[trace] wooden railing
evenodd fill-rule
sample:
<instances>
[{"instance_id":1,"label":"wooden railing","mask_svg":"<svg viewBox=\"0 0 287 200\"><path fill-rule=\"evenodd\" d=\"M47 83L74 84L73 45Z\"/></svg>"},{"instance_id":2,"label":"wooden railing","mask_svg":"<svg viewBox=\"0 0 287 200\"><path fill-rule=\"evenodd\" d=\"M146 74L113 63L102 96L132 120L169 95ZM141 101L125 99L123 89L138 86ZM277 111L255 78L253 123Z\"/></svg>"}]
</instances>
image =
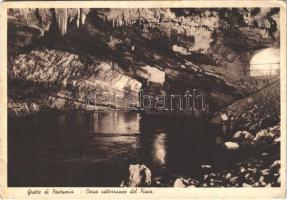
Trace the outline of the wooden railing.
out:
<instances>
[{"instance_id":1,"label":"wooden railing","mask_svg":"<svg viewBox=\"0 0 287 200\"><path fill-rule=\"evenodd\" d=\"M261 75L267 77L275 76L279 76L280 74L280 68L278 68L278 65L280 65L280 63L261 63L263 64L259 63L261 64L250 64L249 68L248 70L246 66L244 69L244 73L245 75L249 75L250 76L252 72L263 72L264 75ZM254 66L258 66L259 65L266 65L270 66L266 69L250 69Z\"/></svg>"}]
</instances>

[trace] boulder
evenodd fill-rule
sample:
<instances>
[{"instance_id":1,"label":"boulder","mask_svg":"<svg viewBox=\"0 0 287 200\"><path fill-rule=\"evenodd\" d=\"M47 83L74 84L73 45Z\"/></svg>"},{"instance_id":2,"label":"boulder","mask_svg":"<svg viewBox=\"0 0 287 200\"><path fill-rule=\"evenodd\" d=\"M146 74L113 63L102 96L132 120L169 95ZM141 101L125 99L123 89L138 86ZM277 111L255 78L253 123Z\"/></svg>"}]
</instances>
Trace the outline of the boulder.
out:
<instances>
[{"instance_id":1,"label":"boulder","mask_svg":"<svg viewBox=\"0 0 287 200\"><path fill-rule=\"evenodd\" d=\"M253 135L247 131L242 131L242 135L243 135L245 139L251 139L252 140L253 139Z\"/></svg>"},{"instance_id":2,"label":"boulder","mask_svg":"<svg viewBox=\"0 0 287 200\"><path fill-rule=\"evenodd\" d=\"M237 131L233 136L233 140L239 144L243 147L253 145L254 143L253 138L255 137L252 134L247 131Z\"/></svg>"},{"instance_id":3,"label":"boulder","mask_svg":"<svg viewBox=\"0 0 287 200\"><path fill-rule=\"evenodd\" d=\"M252 185L245 183L243 183L242 186L245 187L252 187Z\"/></svg>"},{"instance_id":4,"label":"boulder","mask_svg":"<svg viewBox=\"0 0 287 200\"><path fill-rule=\"evenodd\" d=\"M227 173L225 178L228 179L230 179L232 175L230 174L232 173Z\"/></svg>"},{"instance_id":5,"label":"boulder","mask_svg":"<svg viewBox=\"0 0 287 200\"><path fill-rule=\"evenodd\" d=\"M187 186L189 182L188 180L181 178L177 178L174 183L174 187L183 188L183 187L187 187Z\"/></svg>"},{"instance_id":6,"label":"boulder","mask_svg":"<svg viewBox=\"0 0 287 200\"><path fill-rule=\"evenodd\" d=\"M138 187L147 186L151 185L151 176L152 178L151 170L144 165L136 164L134 165L130 165L129 168L129 179L126 185L129 187Z\"/></svg>"},{"instance_id":7,"label":"boulder","mask_svg":"<svg viewBox=\"0 0 287 200\"><path fill-rule=\"evenodd\" d=\"M247 131L238 131L233 135L233 139L245 139L252 140L253 139L253 135Z\"/></svg>"},{"instance_id":8,"label":"boulder","mask_svg":"<svg viewBox=\"0 0 287 200\"><path fill-rule=\"evenodd\" d=\"M280 160L275 160L271 166L271 169L275 170L273 169L278 170L279 170L281 165L281 164Z\"/></svg>"},{"instance_id":9,"label":"boulder","mask_svg":"<svg viewBox=\"0 0 287 200\"><path fill-rule=\"evenodd\" d=\"M221 120L223 121L227 121L229 119L227 115L228 114L223 113L221 116Z\"/></svg>"},{"instance_id":10,"label":"boulder","mask_svg":"<svg viewBox=\"0 0 287 200\"><path fill-rule=\"evenodd\" d=\"M239 145L237 143L233 142L225 142L224 145L225 146L227 150L235 150L239 148Z\"/></svg>"},{"instance_id":11,"label":"boulder","mask_svg":"<svg viewBox=\"0 0 287 200\"><path fill-rule=\"evenodd\" d=\"M240 138L241 134L241 131L239 131L235 132L235 134L233 135L233 139L235 139Z\"/></svg>"}]
</instances>

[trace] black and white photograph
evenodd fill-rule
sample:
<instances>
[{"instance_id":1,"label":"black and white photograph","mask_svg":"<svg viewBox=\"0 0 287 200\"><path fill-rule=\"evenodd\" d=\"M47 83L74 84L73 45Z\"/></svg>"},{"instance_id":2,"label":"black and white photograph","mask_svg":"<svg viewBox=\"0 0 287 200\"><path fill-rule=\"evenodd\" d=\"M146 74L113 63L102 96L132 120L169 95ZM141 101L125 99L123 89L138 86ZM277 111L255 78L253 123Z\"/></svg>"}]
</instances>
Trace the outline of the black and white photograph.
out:
<instances>
[{"instance_id":1,"label":"black and white photograph","mask_svg":"<svg viewBox=\"0 0 287 200\"><path fill-rule=\"evenodd\" d=\"M286 134L282 126L282 96L287 85L282 86L282 81L286 79L286 67L282 50L286 46L282 39L281 23L282 12L286 12L286 8L282 9L282 2L276 6L256 6L204 7L142 6L124 7L115 5L111 7L74 7L72 1L57 7L16 6L7 8L7 55L7 74L7 187L20 188L44 187L49 188L85 187L84 194L91 194L99 192L94 188L107 187L106 193L121 193L121 188L139 188L141 193L154 193L148 188L186 188L185 193L200 188L279 188L285 187L282 158L282 134ZM70 192L62 189L52 189L49 193L62 194ZM28 189L27 197L38 191Z\"/></svg>"}]
</instances>

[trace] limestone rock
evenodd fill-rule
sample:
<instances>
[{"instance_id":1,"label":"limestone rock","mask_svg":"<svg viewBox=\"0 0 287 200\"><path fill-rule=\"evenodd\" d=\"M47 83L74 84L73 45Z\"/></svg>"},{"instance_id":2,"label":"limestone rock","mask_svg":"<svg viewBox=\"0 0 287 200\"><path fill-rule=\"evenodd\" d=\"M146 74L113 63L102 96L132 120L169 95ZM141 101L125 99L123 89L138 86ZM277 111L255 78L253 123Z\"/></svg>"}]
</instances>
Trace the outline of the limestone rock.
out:
<instances>
[{"instance_id":1,"label":"limestone rock","mask_svg":"<svg viewBox=\"0 0 287 200\"><path fill-rule=\"evenodd\" d=\"M188 183L189 183L188 180L187 180L183 178L177 178L174 183L173 187L175 187L182 188L187 187Z\"/></svg>"},{"instance_id":2,"label":"limestone rock","mask_svg":"<svg viewBox=\"0 0 287 200\"><path fill-rule=\"evenodd\" d=\"M222 121L227 121L229 119L227 115L226 115L224 112L221 116Z\"/></svg>"},{"instance_id":3,"label":"limestone rock","mask_svg":"<svg viewBox=\"0 0 287 200\"><path fill-rule=\"evenodd\" d=\"M134 164L136 165L130 165L129 168L129 177L128 186L130 187L134 187L147 186L151 185L151 180L152 174L150 170L144 165Z\"/></svg>"},{"instance_id":4,"label":"limestone rock","mask_svg":"<svg viewBox=\"0 0 287 200\"><path fill-rule=\"evenodd\" d=\"M225 146L227 150L235 150L239 148L239 145L237 143L233 142L225 142L224 145Z\"/></svg>"},{"instance_id":5,"label":"limestone rock","mask_svg":"<svg viewBox=\"0 0 287 200\"><path fill-rule=\"evenodd\" d=\"M233 136L234 141L238 142L239 144L243 146L250 145L254 142L253 141L254 136L250 133L247 131L237 131Z\"/></svg>"}]
</instances>

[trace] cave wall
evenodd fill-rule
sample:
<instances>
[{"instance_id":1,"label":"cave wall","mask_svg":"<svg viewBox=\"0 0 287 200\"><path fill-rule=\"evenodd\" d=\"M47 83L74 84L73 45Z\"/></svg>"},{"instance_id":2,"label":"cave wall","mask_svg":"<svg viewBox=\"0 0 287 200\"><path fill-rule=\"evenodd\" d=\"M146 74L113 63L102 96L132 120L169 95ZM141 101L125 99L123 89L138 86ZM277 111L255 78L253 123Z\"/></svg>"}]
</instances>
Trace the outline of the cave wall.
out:
<instances>
[{"instance_id":1,"label":"cave wall","mask_svg":"<svg viewBox=\"0 0 287 200\"><path fill-rule=\"evenodd\" d=\"M14 58L12 65L9 69L8 76L15 82L19 82L23 84L28 83L25 89L35 90L33 95L31 96L41 98L43 101L48 100L48 106L59 109L69 109L69 102L77 102L87 109L98 108L95 106L104 106L112 108L127 108L131 106L138 106L139 92L141 88L142 84L138 81L115 70L111 64L109 63L98 60L98 61L88 65L80 60L80 56L58 50L54 50L46 49L44 50L34 50L26 54L21 54ZM13 99L16 94L10 93L9 97ZM30 94L23 94L29 99Z\"/></svg>"}]
</instances>

